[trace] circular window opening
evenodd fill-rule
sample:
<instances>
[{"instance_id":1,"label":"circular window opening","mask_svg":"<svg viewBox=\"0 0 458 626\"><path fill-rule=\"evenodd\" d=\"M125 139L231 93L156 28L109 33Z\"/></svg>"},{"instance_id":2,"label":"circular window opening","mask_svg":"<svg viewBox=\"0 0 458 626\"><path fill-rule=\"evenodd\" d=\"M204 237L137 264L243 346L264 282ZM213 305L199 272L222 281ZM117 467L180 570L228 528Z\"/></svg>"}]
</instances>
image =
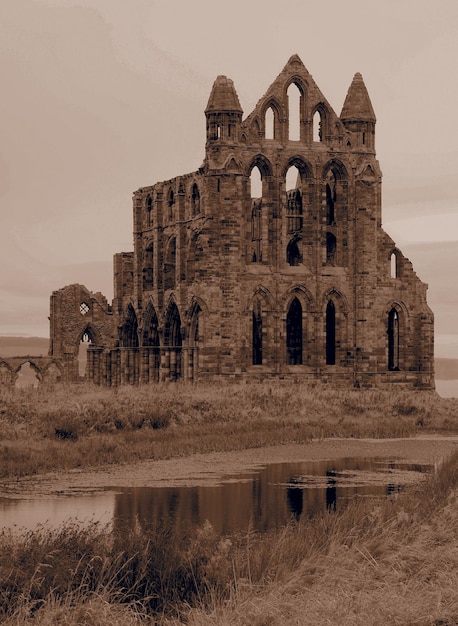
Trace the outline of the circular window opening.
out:
<instances>
[{"instance_id":1,"label":"circular window opening","mask_svg":"<svg viewBox=\"0 0 458 626\"><path fill-rule=\"evenodd\" d=\"M88 304L84 302L83 301L80 305L80 312L83 316L87 314L89 312L90 308Z\"/></svg>"}]
</instances>

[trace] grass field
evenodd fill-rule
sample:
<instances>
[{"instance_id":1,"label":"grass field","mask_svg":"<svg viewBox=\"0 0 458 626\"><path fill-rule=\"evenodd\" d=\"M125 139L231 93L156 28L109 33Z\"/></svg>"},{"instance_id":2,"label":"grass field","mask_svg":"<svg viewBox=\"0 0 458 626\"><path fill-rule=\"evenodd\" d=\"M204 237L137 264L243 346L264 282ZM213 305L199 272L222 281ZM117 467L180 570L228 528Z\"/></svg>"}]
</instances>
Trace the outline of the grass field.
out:
<instances>
[{"instance_id":1,"label":"grass field","mask_svg":"<svg viewBox=\"0 0 458 626\"><path fill-rule=\"evenodd\" d=\"M253 532L221 539L208 524L186 536L174 536L169 528L155 529L139 526L119 537L107 528L70 523L55 530L46 527L19 537L5 531L0 537L0 622L9 626L27 624L109 625L150 624L204 626L271 626L321 624L389 624L450 625L458 622L458 507L457 503L458 455L454 456L425 484L384 503L355 503L342 513L326 513L311 521L292 522L280 532L260 536ZM458 400L440 398L436 393L374 390L341 392L289 384L188 386L177 384L110 390L87 386L18 390L0 394L0 476L8 478L66 469L132 462L146 458L167 458L217 450L232 450L328 437L407 437L422 433L458 433Z\"/></svg>"},{"instance_id":2,"label":"grass field","mask_svg":"<svg viewBox=\"0 0 458 626\"><path fill-rule=\"evenodd\" d=\"M301 442L328 437L399 437L431 432L441 433L458 432L458 399L440 397L434 392L387 391L373 390L338 391L319 388L309 389L296 384L258 385L192 385L173 384L139 387L125 387L115 390L83 385L70 386L56 385L55 390L31 389L0 392L0 477L22 476L45 472L116 463L128 463L147 458L161 459L201 452L236 450L292 442Z\"/></svg>"}]
</instances>

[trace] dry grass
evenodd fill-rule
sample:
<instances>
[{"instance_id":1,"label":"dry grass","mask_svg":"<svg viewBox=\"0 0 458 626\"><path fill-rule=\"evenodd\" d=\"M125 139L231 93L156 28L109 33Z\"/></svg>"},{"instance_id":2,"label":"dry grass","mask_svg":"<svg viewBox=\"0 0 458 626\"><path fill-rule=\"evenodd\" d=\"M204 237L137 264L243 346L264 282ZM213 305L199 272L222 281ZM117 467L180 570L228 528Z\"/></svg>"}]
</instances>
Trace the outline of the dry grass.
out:
<instances>
[{"instance_id":1,"label":"dry grass","mask_svg":"<svg viewBox=\"0 0 458 626\"><path fill-rule=\"evenodd\" d=\"M458 623L458 456L457 452L430 479L392 500L354 503L341 513L326 512L311 520L301 519L276 532L263 535L252 533L220 538L208 524L188 535L177 536L169 529L138 527L118 534L94 525L90 527L69 524L58 530L45 529L18 537L5 533L0 538L0 617L7 626L42 624L111 624L115 626L134 623L160 624L164 626L282 626L286 624L301 626L328 624L350 625L450 625Z\"/></svg>"},{"instance_id":2,"label":"dry grass","mask_svg":"<svg viewBox=\"0 0 458 626\"><path fill-rule=\"evenodd\" d=\"M299 537L293 529L294 540L290 536L290 527L272 543L272 554L282 553L282 557L274 556L275 568L265 570L261 580L252 577L236 578L233 593L229 599L217 602L210 609L201 607L189 611L185 620L169 620L168 626L177 626L185 623L191 626L270 626L295 625L383 626L387 625L450 626L458 624L458 499L456 488L458 479L458 454L441 469L439 475L417 490L404 495L394 504L387 502L377 507L352 506L341 515L328 515L312 522L312 530L299 527Z\"/></svg>"},{"instance_id":3,"label":"dry grass","mask_svg":"<svg viewBox=\"0 0 458 626\"><path fill-rule=\"evenodd\" d=\"M243 449L281 443L305 442L315 438L334 437L399 437L428 432L458 432L458 400L441 398L432 392L367 390L339 391L322 388L308 388L298 384L283 383L279 384L187 385L181 384L161 385L113 390L89 386L58 386L53 390L20 390L0 393L0 477L11 477L72 468L118 463L129 463L148 458L167 458L201 452Z\"/></svg>"},{"instance_id":4,"label":"dry grass","mask_svg":"<svg viewBox=\"0 0 458 626\"><path fill-rule=\"evenodd\" d=\"M458 456L453 457L426 486L376 506L359 502L338 514L326 513L311 521L292 522L281 531L261 536L254 533L222 539L208 525L187 536L173 536L168 529L137 527L119 536L95 524L89 528L70 523L55 531L46 527L18 538L5 532L0 537L0 621L8 626L60 624L110 626L137 624L245 626L397 624L426 626L458 624L458 500ZM196 452L236 449L328 437L382 437L457 432L458 400L440 398L434 393L374 390L340 392L291 384L186 386L181 384L111 390L89 387L56 387L55 391L30 390L0 395L0 476L18 476L51 470L186 455Z\"/></svg>"}]
</instances>

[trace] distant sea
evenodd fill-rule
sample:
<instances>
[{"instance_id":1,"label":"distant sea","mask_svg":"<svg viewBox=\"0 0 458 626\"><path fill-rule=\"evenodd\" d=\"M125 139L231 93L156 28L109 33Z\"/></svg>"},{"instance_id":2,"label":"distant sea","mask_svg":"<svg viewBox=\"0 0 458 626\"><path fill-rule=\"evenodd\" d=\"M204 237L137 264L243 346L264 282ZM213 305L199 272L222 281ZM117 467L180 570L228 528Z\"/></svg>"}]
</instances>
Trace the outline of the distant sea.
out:
<instances>
[{"instance_id":1,"label":"distant sea","mask_svg":"<svg viewBox=\"0 0 458 626\"><path fill-rule=\"evenodd\" d=\"M458 379L444 380L437 380L437 378L435 382L436 386L436 390L440 396L445 397L458 397Z\"/></svg>"}]
</instances>

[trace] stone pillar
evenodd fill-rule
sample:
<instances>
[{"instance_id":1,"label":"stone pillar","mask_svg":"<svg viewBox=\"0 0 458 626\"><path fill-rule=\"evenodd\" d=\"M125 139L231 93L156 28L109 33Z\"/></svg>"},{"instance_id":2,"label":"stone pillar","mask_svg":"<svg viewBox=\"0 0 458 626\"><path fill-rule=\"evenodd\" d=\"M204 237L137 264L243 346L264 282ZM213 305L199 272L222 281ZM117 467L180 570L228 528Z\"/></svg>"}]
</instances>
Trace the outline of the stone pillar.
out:
<instances>
[{"instance_id":1,"label":"stone pillar","mask_svg":"<svg viewBox=\"0 0 458 626\"><path fill-rule=\"evenodd\" d=\"M110 382L112 379L111 357L111 352L105 352L104 356L105 360L104 377L104 386L110 386Z\"/></svg>"},{"instance_id":2,"label":"stone pillar","mask_svg":"<svg viewBox=\"0 0 458 626\"><path fill-rule=\"evenodd\" d=\"M149 347L143 347L139 349L140 353L140 384L148 384L149 380Z\"/></svg>"},{"instance_id":3,"label":"stone pillar","mask_svg":"<svg viewBox=\"0 0 458 626\"><path fill-rule=\"evenodd\" d=\"M119 381L120 385L127 384L128 382L127 373L128 369L128 365L127 361L128 355L125 348L119 348Z\"/></svg>"},{"instance_id":4,"label":"stone pillar","mask_svg":"<svg viewBox=\"0 0 458 626\"><path fill-rule=\"evenodd\" d=\"M169 380L170 376L170 348L166 347L167 348L163 348L161 355L161 363L160 380L165 381Z\"/></svg>"},{"instance_id":5,"label":"stone pillar","mask_svg":"<svg viewBox=\"0 0 458 626\"><path fill-rule=\"evenodd\" d=\"M173 347L170 351L170 355L169 376L170 380L174 380L173 381L177 379L177 369L178 361L177 356L178 358L177 349Z\"/></svg>"},{"instance_id":6,"label":"stone pillar","mask_svg":"<svg viewBox=\"0 0 458 626\"><path fill-rule=\"evenodd\" d=\"M190 347L187 352L186 375L186 376L185 380L190 381L194 381L194 357L195 347Z\"/></svg>"}]
</instances>

